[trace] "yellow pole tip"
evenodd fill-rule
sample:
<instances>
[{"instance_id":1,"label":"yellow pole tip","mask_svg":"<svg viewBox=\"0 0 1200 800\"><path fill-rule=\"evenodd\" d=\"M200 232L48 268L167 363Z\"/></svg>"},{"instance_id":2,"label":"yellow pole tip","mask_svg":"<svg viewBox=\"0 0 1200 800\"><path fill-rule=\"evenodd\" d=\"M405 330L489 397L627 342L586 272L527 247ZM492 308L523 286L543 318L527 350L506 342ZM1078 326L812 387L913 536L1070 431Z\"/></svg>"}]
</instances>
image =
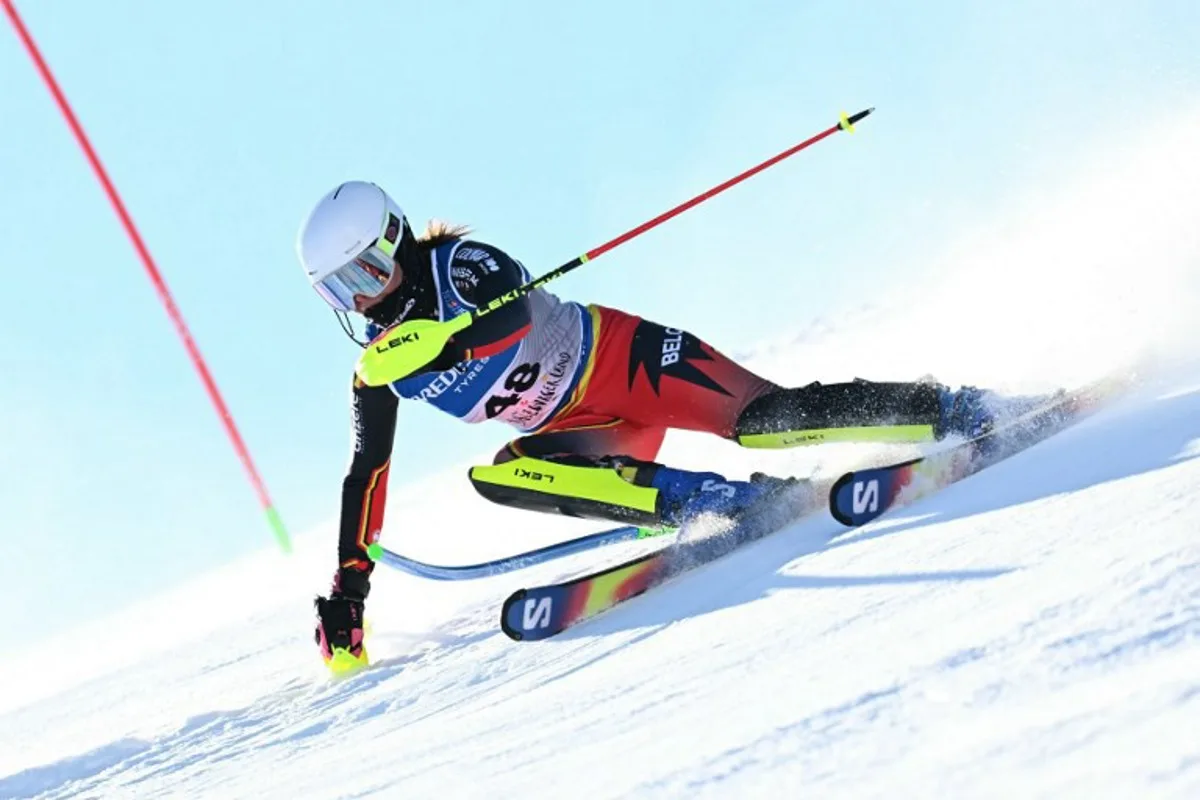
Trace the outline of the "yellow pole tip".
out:
<instances>
[{"instance_id":1,"label":"yellow pole tip","mask_svg":"<svg viewBox=\"0 0 1200 800\"><path fill-rule=\"evenodd\" d=\"M843 111L840 115L839 127L843 130L850 133L854 133L854 127L850 122L847 113Z\"/></svg>"}]
</instances>

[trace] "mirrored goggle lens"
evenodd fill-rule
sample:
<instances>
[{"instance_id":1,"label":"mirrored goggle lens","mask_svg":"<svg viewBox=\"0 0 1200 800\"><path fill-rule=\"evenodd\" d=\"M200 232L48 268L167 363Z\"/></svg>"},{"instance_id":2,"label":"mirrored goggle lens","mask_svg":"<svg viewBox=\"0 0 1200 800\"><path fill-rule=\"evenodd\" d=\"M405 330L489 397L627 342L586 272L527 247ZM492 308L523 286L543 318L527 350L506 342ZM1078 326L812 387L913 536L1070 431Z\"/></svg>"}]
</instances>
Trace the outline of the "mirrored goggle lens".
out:
<instances>
[{"instance_id":1,"label":"mirrored goggle lens","mask_svg":"<svg viewBox=\"0 0 1200 800\"><path fill-rule=\"evenodd\" d=\"M394 266L391 258L373 246L316 284L313 286L326 302L339 310L346 311L355 311L354 299L356 295L375 297L382 292L391 276Z\"/></svg>"}]
</instances>

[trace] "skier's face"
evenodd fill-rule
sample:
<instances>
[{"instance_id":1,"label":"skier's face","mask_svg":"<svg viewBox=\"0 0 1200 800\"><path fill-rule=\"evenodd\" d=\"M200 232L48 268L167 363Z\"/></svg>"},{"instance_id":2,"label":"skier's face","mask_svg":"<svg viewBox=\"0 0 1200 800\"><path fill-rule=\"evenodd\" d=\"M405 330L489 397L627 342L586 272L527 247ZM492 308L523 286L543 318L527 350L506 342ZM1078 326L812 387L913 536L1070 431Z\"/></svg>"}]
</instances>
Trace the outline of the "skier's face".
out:
<instances>
[{"instance_id":1,"label":"skier's face","mask_svg":"<svg viewBox=\"0 0 1200 800\"><path fill-rule=\"evenodd\" d=\"M395 260L392 274L381 292L374 297L360 294L354 296L356 312L363 313L379 303L403 283L403 270L398 260Z\"/></svg>"}]
</instances>

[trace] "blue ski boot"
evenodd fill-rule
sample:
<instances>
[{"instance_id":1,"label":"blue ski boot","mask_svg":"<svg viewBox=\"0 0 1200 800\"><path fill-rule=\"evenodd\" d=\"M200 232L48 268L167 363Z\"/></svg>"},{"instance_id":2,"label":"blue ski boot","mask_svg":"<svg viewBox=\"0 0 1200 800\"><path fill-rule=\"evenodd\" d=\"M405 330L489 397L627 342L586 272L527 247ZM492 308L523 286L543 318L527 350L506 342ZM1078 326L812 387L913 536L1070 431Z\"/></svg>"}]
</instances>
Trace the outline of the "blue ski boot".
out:
<instances>
[{"instance_id":1,"label":"blue ski boot","mask_svg":"<svg viewBox=\"0 0 1200 800\"><path fill-rule=\"evenodd\" d=\"M948 435L955 435L970 439L976 438L986 433L994 427L995 421L994 416L986 399L991 393L972 387L962 387L956 393L945 387L940 387L939 394L940 416L939 427L939 438Z\"/></svg>"},{"instance_id":2,"label":"blue ski boot","mask_svg":"<svg viewBox=\"0 0 1200 800\"><path fill-rule=\"evenodd\" d=\"M656 469L650 485L659 491L664 525L679 527L703 513L732 518L762 501L768 501L774 496L783 494L786 489L800 485L802 481L792 478L784 479L756 473L747 481L729 480L714 472L693 472L659 465Z\"/></svg>"},{"instance_id":3,"label":"blue ski boot","mask_svg":"<svg viewBox=\"0 0 1200 800\"><path fill-rule=\"evenodd\" d=\"M1050 406L1063 395L1062 391L1048 395L1014 396L1005 397L995 392L965 385L956 392L941 386L939 390L940 418L938 428L938 438L948 435L956 435L969 439L977 438L1036 409Z\"/></svg>"}]
</instances>

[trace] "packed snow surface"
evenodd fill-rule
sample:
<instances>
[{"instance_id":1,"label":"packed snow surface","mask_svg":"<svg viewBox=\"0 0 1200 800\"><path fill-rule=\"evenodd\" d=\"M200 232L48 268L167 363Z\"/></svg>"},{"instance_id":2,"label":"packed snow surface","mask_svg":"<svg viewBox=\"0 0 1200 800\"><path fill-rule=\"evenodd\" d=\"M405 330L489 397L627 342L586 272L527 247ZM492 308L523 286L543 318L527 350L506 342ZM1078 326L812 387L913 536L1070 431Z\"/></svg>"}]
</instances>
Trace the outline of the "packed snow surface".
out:
<instances>
[{"instance_id":1,"label":"packed snow surface","mask_svg":"<svg viewBox=\"0 0 1200 800\"><path fill-rule=\"evenodd\" d=\"M513 644L497 630L498 602L528 574L463 587L432 585L381 571L373 604L375 669L340 683L324 678L308 637L308 612L297 584L289 605L262 610L245 564L162 603L180 603L186 613L208 599L222 626L22 707L24 682L39 683L36 675L8 679L10 709L0 719L0 797L102 797L558 796L583 789L588 796L785 796L793 793L1009 796L1200 796L1200 498L1200 373L1193 382L1151 386L1073 429L876 524L847 533L823 513L545 643ZM169 617L132 613L118 624L138 627L126 645L155 640ZM91 650L43 652L52 672L59 658L92 659ZM458 536L496 536L485 524Z\"/></svg>"}]
</instances>

